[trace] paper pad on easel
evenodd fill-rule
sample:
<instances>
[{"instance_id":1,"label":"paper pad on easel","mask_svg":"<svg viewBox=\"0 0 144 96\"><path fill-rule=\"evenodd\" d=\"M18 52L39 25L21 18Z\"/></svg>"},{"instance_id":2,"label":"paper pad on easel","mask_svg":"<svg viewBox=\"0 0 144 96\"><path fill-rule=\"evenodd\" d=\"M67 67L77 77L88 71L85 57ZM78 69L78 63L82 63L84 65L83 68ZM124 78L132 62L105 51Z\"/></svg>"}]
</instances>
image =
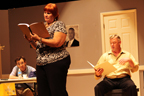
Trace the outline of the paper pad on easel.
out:
<instances>
[{"instance_id":1,"label":"paper pad on easel","mask_svg":"<svg viewBox=\"0 0 144 96\"><path fill-rule=\"evenodd\" d=\"M108 74L117 70L113 65L108 62L107 62L97 65L94 67L95 69L99 68L103 68L104 70L102 74L103 75L104 75Z\"/></svg>"}]
</instances>

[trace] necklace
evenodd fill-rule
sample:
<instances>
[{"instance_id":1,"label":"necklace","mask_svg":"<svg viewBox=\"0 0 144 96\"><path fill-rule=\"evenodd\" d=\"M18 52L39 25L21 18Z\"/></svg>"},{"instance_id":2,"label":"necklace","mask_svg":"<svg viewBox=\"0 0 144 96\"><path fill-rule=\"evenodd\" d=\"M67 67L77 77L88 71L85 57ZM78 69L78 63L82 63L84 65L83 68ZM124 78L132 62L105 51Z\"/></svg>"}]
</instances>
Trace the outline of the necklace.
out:
<instances>
[{"instance_id":1,"label":"necklace","mask_svg":"<svg viewBox=\"0 0 144 96\"><path fill-rule=\"evenodd\" d=\"M55 21L51 23L47 23L46 21L46 28L50 27Z\"/></svg>"}]
</instances>

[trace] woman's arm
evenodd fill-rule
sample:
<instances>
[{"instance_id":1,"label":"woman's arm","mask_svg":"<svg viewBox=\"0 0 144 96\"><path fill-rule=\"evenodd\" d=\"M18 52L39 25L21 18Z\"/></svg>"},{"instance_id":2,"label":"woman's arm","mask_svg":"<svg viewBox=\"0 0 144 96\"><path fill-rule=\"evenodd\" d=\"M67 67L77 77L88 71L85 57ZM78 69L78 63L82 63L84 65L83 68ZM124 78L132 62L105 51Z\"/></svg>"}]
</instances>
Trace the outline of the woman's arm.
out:
<instances>
[{"instance_id":1,"label":"woman's arm","mask_svg":"<svg viewBox=\"0 0 144 96\"><path fill-rule=\"evenodd\" d=\"M36 43L38 42L36 42L32 40L32 41L29 42L34 50L35 48L36 50Z\"/></svg>"},{"instance_id":2,"label":"woman's arm","mask_svg":"<svg viewBox=\"0 0 144 96\"><path fill-rule=\"evenodd\" d=\"M66 34L62 32L55 32L54 35L53 39L48 39L42 38L40 37L36 34L31 35L32 40L38 41L43 43L51 47L59 47L63 45L65 41L66 37Z\"/></svg>"},{"instance_id":3,"label":"woman's arm","mask_svg":"<svg viewBox=\"0 0 144 96\"><path fill-rule=\"evenodd\" d=\"M24 37L31 45L33 49L36 49L36 43L38 42L36 42L30 38L30 39L27 38L25 34Z\"/></svg>"}]
</instances>

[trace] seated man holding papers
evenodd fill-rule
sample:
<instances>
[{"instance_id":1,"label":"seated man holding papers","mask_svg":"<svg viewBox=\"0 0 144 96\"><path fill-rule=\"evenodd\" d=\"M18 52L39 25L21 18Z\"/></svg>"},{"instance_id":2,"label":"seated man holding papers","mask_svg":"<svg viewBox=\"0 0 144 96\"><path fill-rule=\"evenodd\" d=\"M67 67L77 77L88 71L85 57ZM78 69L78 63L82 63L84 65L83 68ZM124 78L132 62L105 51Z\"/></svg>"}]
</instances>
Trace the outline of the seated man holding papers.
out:
<instances>
[{"instance_id":1,"label":"seated man holding papers","mask_svg":"<svg viewBox=\"0 0 144 96\"><path fill-rule=\"evenodd\" d=\"M118 88L123 89L126 93L127 91L127 96L137 96L136 86L132 80L131 77L130 71L133 72L137 71L139 67L138 65L139 65L135 60L133 56L128 52L123 50L122 49L120 45L121 45L121 40L119 36L117 35L111 35L110 38L110 43L111 51L104 53L100 58L97 64L98 65L102 64L106 62L108 62L113 65L116 69L115 71L109 73L104 75L104 79L99 83L95 86L95 96L104 96L104 94L112 90L113 89ZM102 68L100 67L96 68L95 66L95 79L97 80L101 78L102 76L102 74L105 70ZM106 68L110 69L109 67Z\"/></svg>"},{"instance_id":2,"label":"seated man holding papers","mask_svg":"<svg viewBox=\"0 0 144 96\"><path fill-rule=\"evenodd\" d=\"M27 75L27 78L30 74L31 76L31 72L35 72L36 70L36 69L28 65L26 65L26 61L25 57L22 56L18 57L15 59L16 66L15 66L10 74L9 79L24 79L24 77L22 76ZM33 83L28 83L27 85L25 84L20 83L22 84L16 84L16 88L17 96L22 96L20 95L25 96L33 96L33 95L32 91L28 88L29 85L32 89L33 87ZM20 71L20 74L21 72L20 76L18 75Z\"/></svg>"}]
</instances>

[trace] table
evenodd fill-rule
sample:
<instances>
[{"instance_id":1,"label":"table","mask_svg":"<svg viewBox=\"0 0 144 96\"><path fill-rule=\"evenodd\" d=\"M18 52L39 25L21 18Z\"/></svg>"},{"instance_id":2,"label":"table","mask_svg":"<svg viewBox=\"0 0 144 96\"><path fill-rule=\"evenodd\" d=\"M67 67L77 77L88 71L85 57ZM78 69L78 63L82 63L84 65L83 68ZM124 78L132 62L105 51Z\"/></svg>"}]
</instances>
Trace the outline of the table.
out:
<instances>
[{"instance_id":1,"label":"table","mask_svg":"<svg viewBox=\"0 0 144 96\"><path fill-rule=\"evenodd\" d=\"M28 78L24 79L2 79L1 78L0 83L36 83L37 81L36 82L36 77L32 78Z\"/></svg>"},{"instance_id":2,"label":"table","mask_svg":"<svg viewBox=\"0 0 144 96\"><path fill-rule=\"evenodd\" d=\"M2 79L0 80L0 84L3 83L23 83L29 88L31 88L29 89L36 94L33 95L37 96L36 90L37 92L37 86L36 88L37 82L36 77L33 77L33 78L19 79ZM27 83L34 83L34 90L26 84Z\"/></svg>"}]
</instances>

